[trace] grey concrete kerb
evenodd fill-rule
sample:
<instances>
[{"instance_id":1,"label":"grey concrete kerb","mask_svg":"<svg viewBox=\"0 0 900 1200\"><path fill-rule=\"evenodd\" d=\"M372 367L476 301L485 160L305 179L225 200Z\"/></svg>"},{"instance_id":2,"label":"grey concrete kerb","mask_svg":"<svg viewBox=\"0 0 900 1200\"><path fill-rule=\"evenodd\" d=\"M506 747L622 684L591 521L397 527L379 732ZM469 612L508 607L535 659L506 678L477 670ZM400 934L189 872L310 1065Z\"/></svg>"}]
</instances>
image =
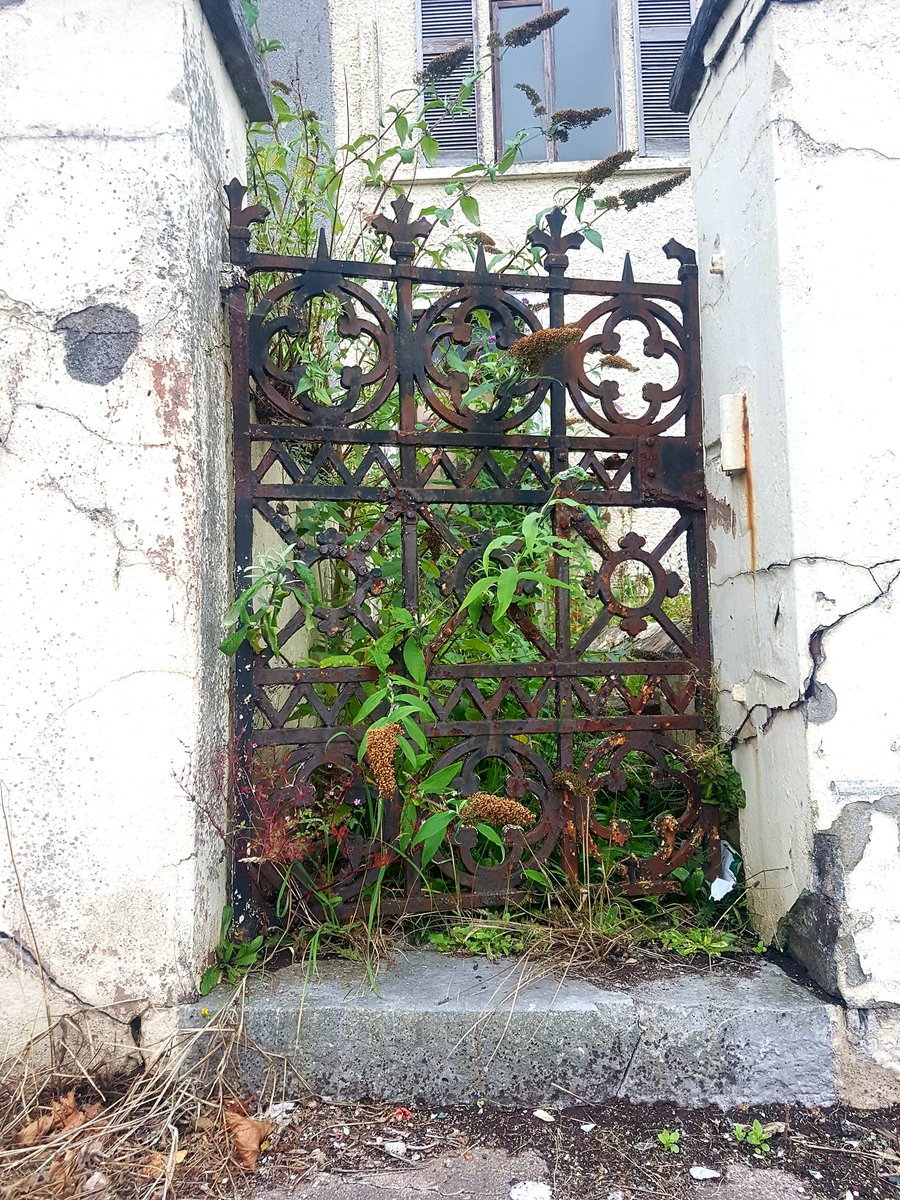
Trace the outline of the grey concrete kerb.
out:
<instances>
[{"instance_id":1,"label":"grey concrete kerb","mask_svg":"<svg viewBox=\"0 0 900 1200\"><path fill-rule=\"evenodd\" d=\"M841 1012L791 980L773 964L763 961L746 972L687 973L634 984L627 993L577 980L530 979L535 965L452 958L425 952L405 954L380 974L377 995L368 986L361 966L343 961L325 961L309 984L300 968L280 970L253 987L243 1018L249 1045L240 1062L246 1085L259 1091L266 1083L267 1062L250 1044L288 1060L313 1093L335 1100L383 1099L419 1105L467 1104L479 1099L502 1104L565 1106L574 1103L573 1096L594 1104L619 1096L635 1102L672 1101L688 1106L789 1102L808 1106L833 1102L838 1098L832 1032ZM201 1004L211 1012L229 1000L229 989L218 989ZM183 1016L189 1026L203 1025L200 1003L186 1007Z\"/></svg>"}]
</instances>

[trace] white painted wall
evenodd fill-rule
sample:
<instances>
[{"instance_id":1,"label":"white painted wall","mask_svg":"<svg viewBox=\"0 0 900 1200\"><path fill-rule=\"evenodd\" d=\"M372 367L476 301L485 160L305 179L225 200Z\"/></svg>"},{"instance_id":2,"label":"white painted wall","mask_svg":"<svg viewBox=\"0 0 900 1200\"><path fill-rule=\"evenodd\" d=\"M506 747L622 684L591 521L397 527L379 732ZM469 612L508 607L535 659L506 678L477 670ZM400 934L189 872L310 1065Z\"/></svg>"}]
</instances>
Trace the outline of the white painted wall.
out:
<instances>
[{"instance_id":1,"label":"white painted wall","mask_svg":"<svg viewBox=\"0 0 900 1200\"><path fill-rule=\"evenodd\" d=\"M24 1L0 8L0 57L3 292L0 296L0 543L7 616L0 658L0 780L30 926L25 916L0 828L0 1055L40 1027L43 1009L35 958L47 968L52 1012L97 1005L115 1019L100 1021L100 1039L130 1041L129 1019L192 994L215 935L224 896L225 864L208 824L188 798L220 804L215 776L228 738L227 665L217 648L228 587L228 398L219 287L224 232L223 181L243 171L245 118L196 0ZM117 376L99 384L73 378L59 321L98 304L129 310L140 335ZM104 340L90 339L79 346L89 374Z\"/></svg>"},{"instance_id":2,"label":"white painted wall","mask_svg":"<svg viewBox=\"0 0 900 1200\"><path fill-rule=\"evenodd\" d=\"M736 757L749 797L741 828L753 908L764 938L781 935L827 988L863 1011L900 1003L900 717L895 691L900 669L900 425L895 400L900 384L896 352L900 248L895 229L900 170L900 33L894 0L817 0L801 3L732 0L705 49L706 73L692 113L692 153L699 240L708 479L712 496L710 541L714 644L722 725L739 740ZM747 395L750 463L746 472L727 476L719 470L718 396L739 391ZM876 1052L900 1074L896 1036L888 1047L870 1032ZM709 273L716 255L723 273Z\"/></svg>"}]
</instances>

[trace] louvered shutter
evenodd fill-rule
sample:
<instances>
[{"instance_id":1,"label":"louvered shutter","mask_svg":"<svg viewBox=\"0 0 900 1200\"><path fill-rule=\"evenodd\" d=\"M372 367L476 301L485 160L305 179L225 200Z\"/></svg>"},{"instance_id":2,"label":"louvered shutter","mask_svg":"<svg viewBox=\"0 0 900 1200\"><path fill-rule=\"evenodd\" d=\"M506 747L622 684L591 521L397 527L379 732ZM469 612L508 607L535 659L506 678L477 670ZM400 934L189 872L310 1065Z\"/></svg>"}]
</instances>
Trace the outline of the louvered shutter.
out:
<instances>
[{"instance_id":1,"label":"louvered shutter","mask_svg":"<svg viewBox=\"0 0 900 1200\"><path fill-rule=\"evenodd\" d=\"M651 156L682 156L688 153L688 117L671 111L669 96L671 79L683 49L691 24L691 0L635 0L635 41L636 47L640 154Z\"/></svg>"},{"instance_id":2,"label":"louvered shutter","mask_svg":"<svg viewBox=\"0 0 900 1200\"><path fill-rule=\"evenodd\" d=\"M422 65L426 66L431 60L463 44L472 46L472 53L455 72L437 81L434 85L438 95L450 102L456 102L463 79L473 71L475 33L473 0L419 0ZM450 116L436 110L426 115L430 131L440 147L438 164L462 164L474 162L478 156L478 134L476 97L474 89L462 111Z\"/></svg>"}]
</instances>

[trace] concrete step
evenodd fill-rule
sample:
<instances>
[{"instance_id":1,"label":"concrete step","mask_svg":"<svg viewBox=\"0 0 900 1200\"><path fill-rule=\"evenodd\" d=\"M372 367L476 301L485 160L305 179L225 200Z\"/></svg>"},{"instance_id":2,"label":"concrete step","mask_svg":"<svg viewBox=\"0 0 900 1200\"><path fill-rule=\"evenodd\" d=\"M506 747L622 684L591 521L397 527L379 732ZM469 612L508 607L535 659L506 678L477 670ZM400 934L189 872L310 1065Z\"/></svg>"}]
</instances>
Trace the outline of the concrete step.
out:
<instances>
[{"instance_id":1,"label":"concrete step","mask_svg":"<svg viewBox=\"0 0 900 1200\"><path fill-rule=\"evenodd\" d=\"M312 1093L336 1100L384 1099L417 1106L467 1104L479 1099L499 1104L561 1107L625 1097L634 1102L672 1101L685 1106L786 1102L809 1106L836 1102L837 1092L833 1030L839 1025L840 1009L819 998L768 961L741 966L716 962L707 971L687 966L652 979L611 976L610 985L545 975L540 963L511 960L496 962L416 951L399 956L378 973L378 993L371 991L363 966L339 959L322 960L312 980L300 966L276 971L251 986L242 1021L248 1043L240 1061L246 1087L261 1092L277 1063L268 1056L286 1060ZM214 1012L229 1001L233 989L219 988L203 1001L185 1007L183 1017L190 1028L204 1025L201 1008Z\"/></svg>"}]
</instances>

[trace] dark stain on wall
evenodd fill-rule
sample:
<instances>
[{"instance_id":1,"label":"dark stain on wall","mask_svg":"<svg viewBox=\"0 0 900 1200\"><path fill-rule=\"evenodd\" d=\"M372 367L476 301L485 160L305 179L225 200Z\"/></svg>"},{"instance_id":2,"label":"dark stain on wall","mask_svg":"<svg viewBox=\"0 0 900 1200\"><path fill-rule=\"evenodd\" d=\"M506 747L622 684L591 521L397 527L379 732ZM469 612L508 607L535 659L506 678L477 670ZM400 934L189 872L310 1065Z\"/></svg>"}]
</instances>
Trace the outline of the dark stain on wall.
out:
<instances>
[{"instance_id":1,"label":"dark stain on wall","mask_svg":"<svg viewBox=\"0 0 900 1200\"><path fill-rule=\"evenodd\" d=\"M137 346L140 330L138 319L130 310L113 305L96 305L64 316L56 323L55 330L65 334L66 343L65 366L70 376L83 383L104 386L120 375L127 361Z\"/></svg>"},{"instance_id":2,"label":"dark stain on wall","mask_svg":"<svg viewBox=\"0 0 900 1200\"><path fill-rule=\"evenodd\" d=\"M801 894L784 920L779 936L793 955L810 973L819 985L835 996L841 996L843 981L852 986L865 983L868 977L861 965L852 934L842 931L842 916L846 911L845 879L860 863L872 834L872 812L880 812L894 817L900 827L900 794L888 794L871 801L854 801L845 805L831 827L814 835L812 859L813 872L810 887Z\"/></svg>"}]
</instances>

